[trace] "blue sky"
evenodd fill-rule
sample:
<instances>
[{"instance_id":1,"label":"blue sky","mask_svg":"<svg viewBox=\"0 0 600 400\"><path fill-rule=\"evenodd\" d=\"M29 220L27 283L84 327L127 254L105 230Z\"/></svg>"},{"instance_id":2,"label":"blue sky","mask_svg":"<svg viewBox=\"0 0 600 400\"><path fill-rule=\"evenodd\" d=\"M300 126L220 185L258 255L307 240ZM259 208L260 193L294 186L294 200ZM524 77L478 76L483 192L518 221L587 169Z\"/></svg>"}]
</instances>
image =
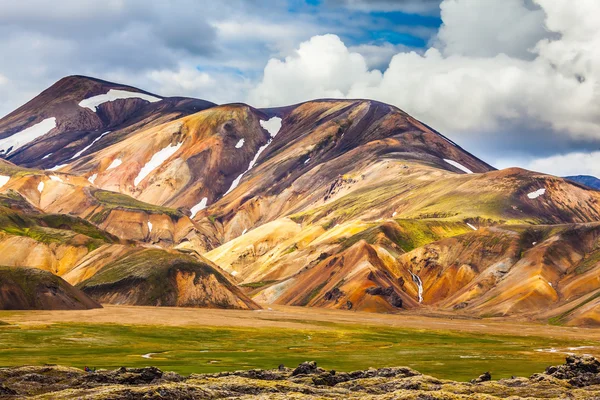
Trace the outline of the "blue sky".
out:
<instances>
[{"instance_id":1,"label":"blue sky","mask_svg":"<svg viewBox=\"0 0 600 400\"><path fill-rule=\"evenodd\" d=\"M139 0L82 1L78 0L29 0L25 2L0 2L0 94L0 116L5 115L66 75L81 74L124 83L163 95L198 97L220 103L243 101L258 107L290 104L321 97L370 98L393 104L435 128L496 167L520 166L559 175L584 174L600 175L600 89L600 26L597 22L600 6L598 0L578 0L575 8L570 0L232 0L216 2L211 0L174 0L166 2Z\"/></svg>"}]
</instances>

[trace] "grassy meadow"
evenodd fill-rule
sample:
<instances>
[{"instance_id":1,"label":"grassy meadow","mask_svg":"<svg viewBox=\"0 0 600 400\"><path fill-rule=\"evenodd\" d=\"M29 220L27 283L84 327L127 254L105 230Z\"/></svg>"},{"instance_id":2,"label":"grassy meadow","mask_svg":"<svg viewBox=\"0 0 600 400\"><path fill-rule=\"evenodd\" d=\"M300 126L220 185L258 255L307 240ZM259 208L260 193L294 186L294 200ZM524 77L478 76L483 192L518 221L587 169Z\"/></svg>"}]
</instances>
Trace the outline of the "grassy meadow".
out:
<instances>
[{"instance_id":1,"label":"grassy meadow","mask_svg":"<svg viewBox=\"0 0 600 400\"><path fill-rule=\"evenodd\" d=\"M0 323L0 366L15 366L29 364L58 364L82 368L86 366L101 368L156 366L164 370L171 370L182 374L201 373L258 368L276 368L280 363L292 367L305 360L316 360L323 368L344 371L389 366L409 366L421 372L441 378L465 381L489 370L495 380L513 375L524 376L543 371L546 366L563 362L565 354L535 351L548 348L565 349L574 345L572 341L544 337L471 334L467 333L350 325L319 322L320 329L238 328L138 325L76 323L59 323L43 325L10 325ZM576 346L597 345L597 342L583 341ZM141 356L153 352L150 359Z\"/></svg>"}]
</instances>

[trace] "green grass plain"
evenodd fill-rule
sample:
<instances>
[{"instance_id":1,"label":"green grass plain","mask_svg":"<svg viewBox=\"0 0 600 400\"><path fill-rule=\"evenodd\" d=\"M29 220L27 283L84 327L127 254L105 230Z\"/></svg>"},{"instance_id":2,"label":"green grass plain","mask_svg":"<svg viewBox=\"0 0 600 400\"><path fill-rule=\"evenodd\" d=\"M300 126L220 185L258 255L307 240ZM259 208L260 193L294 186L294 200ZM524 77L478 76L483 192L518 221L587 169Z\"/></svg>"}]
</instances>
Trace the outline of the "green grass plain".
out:
<instances>
[{"instance_id":1,"label":"green grass plain","mask_svg":"<svg viewBox=\"0 0 600 400\"><path fill-rule=\"evenodd\" d=\"M82 368L86 366L105 368L154 366L183 374L202 373L258 368L276 368L280 363L292 367L306 360L316 360L323 368L344 371L391 366L408 366L422 372L439 378L466 381L486 371L490 371L494 379L516 376L527 376L564 361L565 354L535 351L541 348L566 348L570 346L597 346L599 342L579 341L575 344L571 341L541 337L470 334L466 333L347 325L319 322L325 329L258 328L180 327L145 325L62 323L43 325L0 325L0 366L57 364ZM156 353L151 359L142 358L146 353Z\"/></svg>"}]
</instances>

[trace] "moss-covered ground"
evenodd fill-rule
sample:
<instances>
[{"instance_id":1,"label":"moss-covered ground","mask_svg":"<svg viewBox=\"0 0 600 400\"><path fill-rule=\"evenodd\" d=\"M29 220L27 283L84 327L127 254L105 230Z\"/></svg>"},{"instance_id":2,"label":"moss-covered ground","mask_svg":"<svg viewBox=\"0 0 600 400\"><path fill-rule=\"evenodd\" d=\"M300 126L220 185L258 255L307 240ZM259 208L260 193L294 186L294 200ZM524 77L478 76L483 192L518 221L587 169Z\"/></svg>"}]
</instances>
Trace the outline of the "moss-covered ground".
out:
<instances>
[{"instance_id":1,"label":"moss-covered ground","mask_svg":"<svg viewBox=\"0 0 600 400\"><path fill-rule=\"evenodd\" d=\"M598 344L585 341L572 342L565 339L552 339L545 337L491 335L438 331L430 331L389 327L356 326L312 321L313 326L318 325L328 329L258 328L182 327L147 325L61 323L46 325L0 325L0 366L56 364L80 367L114 368L121 366L156 366L164 370L172 370L183 374L257 368L276 368L280 363L292 367L305 360L316 360L324 368L345 371L388 366L409 366L422 372L441 378L467 380L489 370L495 379L513 375L526 376L564 360L564 354L535 351L541 348L562 348ZM153 352L150 359L141 356Z\"/></svg>"}]
</instances>

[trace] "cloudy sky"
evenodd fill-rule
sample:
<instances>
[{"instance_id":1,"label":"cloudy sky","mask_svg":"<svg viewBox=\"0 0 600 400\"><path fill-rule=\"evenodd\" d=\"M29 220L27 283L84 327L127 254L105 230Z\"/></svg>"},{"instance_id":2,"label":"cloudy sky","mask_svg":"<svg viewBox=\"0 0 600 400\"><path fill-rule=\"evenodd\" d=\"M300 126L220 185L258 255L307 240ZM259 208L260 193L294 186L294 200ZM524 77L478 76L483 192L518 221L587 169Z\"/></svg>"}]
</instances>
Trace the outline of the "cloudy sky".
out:
<instances>
[{"instance_id":1,"label":"cloudy sky","mask_svg":"<svg viewBox=\"0 0 600 400\"><path fill-rule=\"evenodd\" d=\"M128 84L162 95L187 95L221 103L243 101L256 106L284 105L321 97L370 98L393 104L429 124L496 167L520 166L557 175L600 174L600 0L557 0L227 0L101 0L26 0L0 1L0 116L5 115L65 75L82 74Z\"/></svg>"}]
</instances>

